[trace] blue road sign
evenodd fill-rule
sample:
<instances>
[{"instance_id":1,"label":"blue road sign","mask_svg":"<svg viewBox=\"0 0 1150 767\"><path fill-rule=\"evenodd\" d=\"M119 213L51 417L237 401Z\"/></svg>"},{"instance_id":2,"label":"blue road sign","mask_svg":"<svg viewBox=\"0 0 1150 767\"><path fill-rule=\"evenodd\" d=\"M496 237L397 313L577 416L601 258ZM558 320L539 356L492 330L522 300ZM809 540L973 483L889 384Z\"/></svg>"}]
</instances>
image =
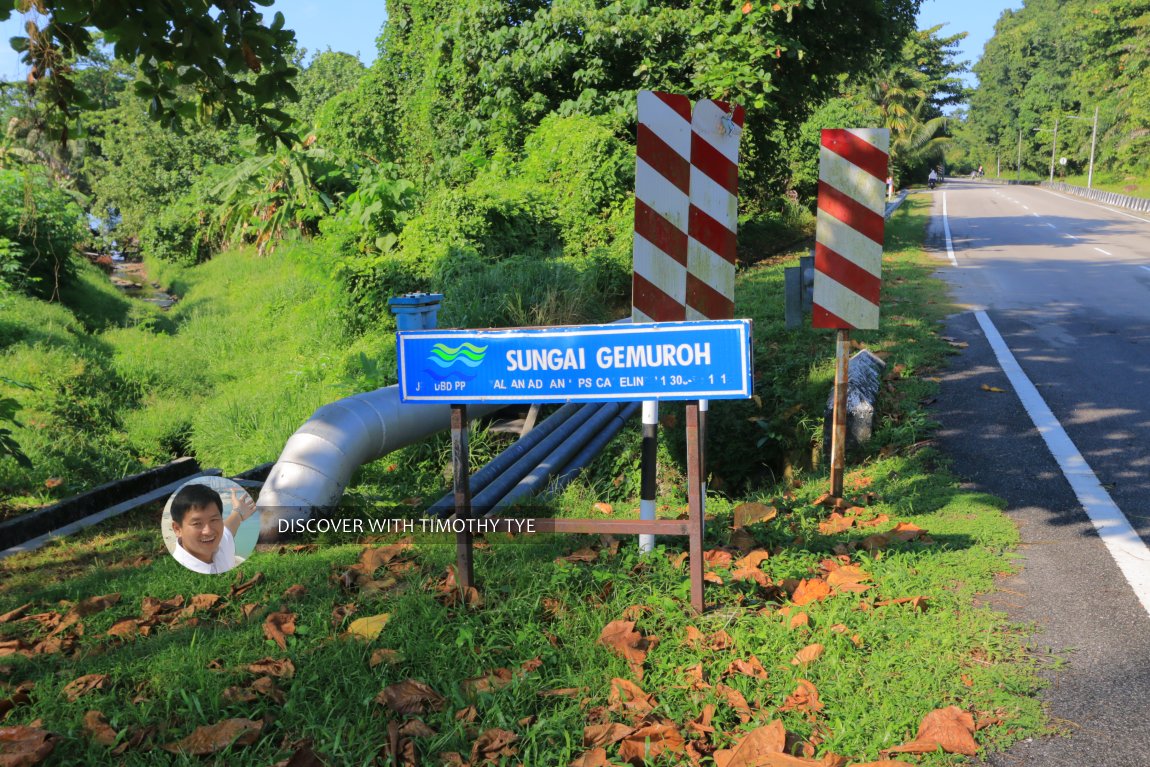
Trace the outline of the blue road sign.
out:
<instances>
[{"instance_id":1,"label":"blue road sign","mask_svg":"<svg viewBox=\"0 0 1150 767\"><path fill-rule=\"evenodd\" d=\"M752 397L751 320L710 321L479 330L397 331L400 396L403 402L444 402L454 404L593 401L739 399Z\"/></svg>"}]
</instances>

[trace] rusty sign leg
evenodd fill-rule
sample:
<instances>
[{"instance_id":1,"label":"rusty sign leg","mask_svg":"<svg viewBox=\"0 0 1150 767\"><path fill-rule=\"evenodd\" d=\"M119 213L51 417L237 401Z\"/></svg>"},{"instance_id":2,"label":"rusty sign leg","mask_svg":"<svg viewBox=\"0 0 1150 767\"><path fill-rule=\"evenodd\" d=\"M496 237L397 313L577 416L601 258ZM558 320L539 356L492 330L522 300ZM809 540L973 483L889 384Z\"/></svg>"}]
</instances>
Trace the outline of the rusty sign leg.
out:
<instances>
[{"instance_id":1,"label":"rusty sign leg","mask_svg":"<svg viewBox=\"0 0 1150 767\"><path fill-rule=\"evenodd\" d=\"M451 434L455 514L456 518L466 520L472 517L469 469L468 428L465 405L453 405L451 409ZM465 591L474 585L472 534L468 529L456 534L456 558L457 582L460 588Z\"/></svg>"},{"instance_id":2,"label":"rusty sign leg","mask_svg":"<svg viewBox=\"0 0 1150 767\"><path fill-rule=\"evenodd\" d=\"M701 477L699 426L699 407L697 402L689 402L686 407L687 477L688 482L689 544L688 568L690 576L691 604L696 613L702 613L705 605L704 597L703 562Z\"/></svg>"},{"instance_id":3,"label":"rusty sign leg","mask_svg":"<svg viewBox=\"0 0 1150 767\"><path fill-rule=\"evenodd\" d=\"M847 413L847 403L850 330L841 329L837 331L836 354L836 374L835 378L830 477L831 481L831 496L838 498L842 498L846 463Z\"/></svg>"},{"instance_id":4,"label":"rusty sign leg","mask_svg":"<svg viewBox=\"0 0 1150 767\"><path fill-rule=\"evenodd\" d=\"M700 508L700 517L699 521L701 534L705 537L706 521L706 482L707 474L706 470L707 442L707 417L709 406L709 400L700 400L698 420L699 442L700 495L701 499Z\"/></svg>"}]
</instances>

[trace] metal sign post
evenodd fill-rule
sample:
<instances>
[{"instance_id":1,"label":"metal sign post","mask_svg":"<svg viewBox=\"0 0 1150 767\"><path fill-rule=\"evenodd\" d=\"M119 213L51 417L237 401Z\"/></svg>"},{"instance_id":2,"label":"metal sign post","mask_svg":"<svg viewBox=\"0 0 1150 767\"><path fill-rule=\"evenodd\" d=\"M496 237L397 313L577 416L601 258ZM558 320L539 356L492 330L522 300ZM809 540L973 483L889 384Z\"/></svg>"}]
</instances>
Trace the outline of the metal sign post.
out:
<instances>
[{"instance_id":1,"label":"metal sign post","mask_svg":"<svg viewBox=\"0 0 1150 767\"><path fill-rule=\"evenodd\" d=\"M849 362L849 330L837 330L836 353L836 367L832 429L831 465L830 470L831 496L838 498L842 498L846 463L847 413L847 402Z\"/></svg>"},{"instance_id":2,"label":"metal sign post","mask_svg":"<svg viewBox=\"0 0 1150 767\"><path fill-rule=\"evenodd\" d=\"M882 256L885 224L884 213L884 193L888 176L889 131L885 129L824 129L821 135L812 327L837 329L835 393L832 427L831 458L831 496L842 497L845 466L850 329L877 329L879 324Z\"/></svg>"},{"instance_id":3,"label":"metal sign post","mask_svg":"<svg viewBox=\"0 0 1150 767\"><path fill-rule=\"evenodd\" d=\"M703 555L704 490L702 400L750 398L753 390L750 320L718 320L712 321L493 330L450 330L398 331L399 391L403 402L448 402L452 410L452 449L456 520L472 521L465 405L472 403L522 402L525 397L542 402L588 401L686 400L688 520L533 519L531 527L538 533L591 533L650 536L687 536L691 607L700 613L704 607ZM472 531L457 532L457 581L464 591L474 585ZM485 532L520 531L522 521L485 518Z\"/></svg>"},{"instance_id":4,"label":"metal sign post","mask_svg":"<svg viewBox=\"0 0 1150 767\"><path fill-rule=\"evenodd\" d=\"M468 520L472 517L471 502L468 441L469 429L466 413L466 405L456 404L451 406L451 436L454 492L455 500L455 518ZM472 533L468 528L456 533L456 558L457 582L460 589L465 592L474 585Z\"/></svg>"}]
</instances>

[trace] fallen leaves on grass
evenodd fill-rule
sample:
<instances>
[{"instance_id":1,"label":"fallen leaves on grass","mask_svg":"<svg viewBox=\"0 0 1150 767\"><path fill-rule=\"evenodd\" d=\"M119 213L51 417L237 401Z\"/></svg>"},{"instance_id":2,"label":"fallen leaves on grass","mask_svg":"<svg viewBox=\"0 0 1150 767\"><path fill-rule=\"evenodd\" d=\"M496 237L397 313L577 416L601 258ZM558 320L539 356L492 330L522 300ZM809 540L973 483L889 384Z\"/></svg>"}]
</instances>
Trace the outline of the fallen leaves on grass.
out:
<instances>
[{"instance_id":1,"label":"fallen leaves on grass","mask_svg":"<svg viewBox=\"0 0 1150 767\"><path fill-rule=\"evenodd\" d=\"M659 637L645 637L635 629L635 622L627 620L617 620L605 625L597 641L628 661L636 677L642 679L642 666L648 653L659 641Z\"/></svg>"},{"instance_id":2,"label":"fallen leaves on grass","mask_svg":"<svg viewBox=\"0 0 1150 767\"><path fill-rule=\"evenodd\" d=\"M831 595L831 589L827 582L820 578L812 578L802 580L792 596L792 600L796 606L801 606L824 599Z\"/></svg>"},{"instance_id":3,"label":"fallen leaves on grass","mask_svg":"<svg viewBox=\"0 0 1150 767\"><path fill-rule=\"evenodd\" d=\"M8 698L0 699L0 720L6 717L9 712L19 706L31 704L31 691L34 687L34 682L30 681L25 681L18 685L11 693Z\"/></svg>"},{"instance_id":4,"label":"fallen leaves on grass","mask_svg":"<svg viewBox=\"0 0 1150 767\"><path fill-rule=\"evenodd\" d=\"M756 656L752 655L748 660L739 659L730 663L724 673L724 676L743 675L759 679L767 679L769 675Z\"/></svg>"},{"instance_id":5,"label":"fallen leaves on grass","mask_svg":"<svg viewBox=\"0 0 1150 767\"><path fill-rule=\"evenodd\" d=\"M717 767L761 767L766 764L765 759L774 754L782 754L787 737L782 721L776 720L769 724L755 729L748 733L730 749L719 749L713 755Z\"/></svg>"},{"instance_id":6,"label":"fallen leaves on grass","mask_svg":"<svg viewBox=\"0 0 1150 767\"><path fill-rule=\"evenodd\" d=\"M360 618L352 622L348 628L346 635L369 641L376 639L380 634L390 618L390 614L385 613L381 614Z\"/></svg>"},{"instance_id":7,"label":"fallen leaves on grass","mask_svg":"<svg viewBox=\"0 0 1150 767\"><path fill-rule=\"evenodd\" d=\"M438 595L436 599L446 607L464 606L471 609L477 609L483 606L483 598L476 586L469 587L465 590L461 588L457 581L455 566L448 566L443 577L434 587Z\"/></svg>"},{"instance_id":8,"label":"fallen leaves on grass","mask_svg":"<svg viewBox=\"0 0 1150 767\"><path fill-rule=\"evenodd\" d=\"M626 736L619 745L619 757L625 761L634 764L648 764L657 759L663 752L680 753L684 750L685 741L672 723L665 721L644 725Z\"/></svg>"},{"instance_id":9,"label":"fallen leaves on grass","mask_svg":"<svg viewBox=\"0 0 1150 767\"><path fill-rule=\"evenodd\" d=\"M735 711L741 722L745 723L751 720L752 712L744 695L736 689L723 684L717 684L714 688L716 694L722 697Z\"/></svg>"},{"instance_id":10,"label":"fallen leaves on grass","mask_svg":"<svg viewBox=\"0 0 1150 767\"><path fill-rule=\"evenodd\" d=\"M273 641L283 650L287 650L286 637L294 634L297 614L288 612L273 612L267 616L263 625L263 633L266 638Z\"/></svg>"},{"instance_id":11,"label":"fallen leaves on grass","mask_svg":"<svg viewBox=\"0 0 1150 767\"><path fill-rule=\"evenodd\" d=\"M825 649L823 645L818 643L813 643L798 651L795 656L791 659L791 664L798 666L805 666L819 659L822 655Z\"/></svg>"},{"instance_id":12,"label":"fallen leaves on grass","mask_svg":"<svg viewBox=\"0 0 1150 767\"><path fill-rule=\"evenodd\" d=\"M241 596L263 582L265 575L261 572L257 572L249 579L245 581L242 580L242 575L238 574L229 592L230 597L234 599Z\"/></svg>"},{"instance_id":13,"label":"fallen leaves on grass","mask_svg":"<svg viewBox=\"0 0 1150 767\"><path fill-rule=\"evenodd\" d=\"M784 704L779 708L779 712L796 711L807 715L811 719L823 709L816 686L806 679L799 679L795 691L785 699Z\"/></svg>"},{"instance_id":14,"label":"fallen leaves on grass","mask_svg":"<svg viewBox=\"0 0 1150 767\"><path fill-rule=\"evenodd\" d=\"M593 725L585 727L582 742L584 748L603 747L611 745L621 740L634 732L635 728L619 723L611 723Z\"/></svg>"},{"instance_id":15,"label":"fallen leaves on grass","mask_svg":"<svg viewBox=\"0 0 1150 767\"><path fill-rule=\"evenodd\" d=\"M612 505L604 502L600 502L593 504L592 508L596 511L604 515L612 515L614 511Z\"/></svg>"},{"instance_id":16,"label":"fallen leaves on grass","mask_svg":"<svg viewBox=\"0 0 1150 767\"><path fill-rule=\"evenodd\" d=\"M258 738L263 726L263 722L240 718L231 718L215 724L198 727L190 734L181 740L163 745L163 749L172 753L200 756L214 754L230 746L245 746L253 744Z\"/></svg>"},{"instance_id":17,"label":"fallen leaves on grass","mask_svg":"<svg viewBox=\"0 0 1150 767\"><path fill-rule=\"evenodd\" d=\"M776 518L778 513L777 508L756 502L741 503L733 509L733 529L740 529L752 524L767 522Z\"/></svg>"},{"instance_id":18,"label":"fallen leaves on grass","mask_svg":"<svg viewBox=\"0 0 1150 767\"><path fill-rule=\"evenodd\" d=\"M23 618L27 610L32 607L33 603L29 602L1 615L0 616L0 624L3 624L18 620Z\"/></svg>"},{"instance_id":19,"label":"fallen leaves on grass","mask_svg":"<svg viewBox=\"0 0 1150 767\"><path fill-rule=\"evenodd\" d=\"M925 612L928 604L928 598L924 596L916 596L912 597L905 597L874 602L876 607L906 604L910 604L915 609L921 612Z\"/></svg>"},{"instance_id":20,"label":"fallen leaves on grass","mask_svg":"<svg viewBox=\"0 0 1150 767\"><path fill-rule=\"evenodd\" d=\"M379 648L372 652L369 661L369 667L374 668L382 663L394 664L399 662L400 658L399 654L395 649Z\"/></svg>"},{"instance_id":21,"label":"fallen leaves on grass","mask_svg":"<svg viewBox=\"0 0 1150 767\"><path fill-rule=\"evenodd\" d=\"M446 700L427 684L416 680L409 679L404 681L388 686L375 698L376 702L383 704L396 713L402 715L418 715L442 710L446 704Z\"/></svg>"},{"instance_id":22,"label":"fallen leaves on grass","mask_svg":"<svg viewBox=\"0 0 1150 767\"><path fill-rule=\"evenodd\" d=\"M975 724L972 715L954 705L929 712L921 722L915 740L910 742L884 751L884 753L932 753L940 748L946 752L973 756L977 753L978 746L974 739Z\"/></svg>"},{"instance_id":23,"label":"fallen leaves on grass","mask_svg":"<svg viewBox=\"0 0 1150 767\"><path fill-rule=\"evenodd\" d=\"M115 745L117 733L109 724L105 715L97 710L90 710L85 715L83 721L84 730L88 733L90 739L99 744L108 747Z\"/></svg>"},{"instance_id":24,"label":"fallen leaves on grass","mask_svg":"<svg viewBox=\"0 0 1150 767\"><path fill-rule=\"evenodd\" d=\"M734 640L724 629L705 636L695 626L688 626L684 644L694 649L702 647L717 651L721 651L733 648L735 644Z\"/></svg>"},{"instance_id":25,"label":"fallen leaves on grass","mask_svg":"<svg viewBox=\"0 0 1150 767\"><path fill-rule=\"evenodd\" d=\"M824 535L834 535L845 531L854 526L856 520L853 516L849 517L837 512L833 512L826 520L819 522L818 527L820 533Z\"/></svg>"},{"instance_id":26,"label":"fallen leaves on grass","mask_svg":"<svg viewBox=\"0 0 1150 767\"><path fill-rule=\"evenodd\" d=\"M556 562L564 561L571 563L595 563L598 559L598 552L592 548L588 547L583 547L566 556L556 558Z\"/></svg>"},{"instance_id":27,"label":"fallen leaves on grass","mask_svg":"<svg viewBox=\"0 0 1150 767\"><path fill-rule=\"evenodd\" d=\"M289 678L293 677L295 673L295 669L294 665L290 659L274 659L269 657L255 661L245 668L250 672L257 675L263 675L281 678Z\"/></svg>"},{"instance_id":28,"label":"fallen leaves on grass","mask_svg":"<svg viewBox=\"0 0 1150 767\"><path fill-rule=\"evenodd\" d=\"M0 727L0 754L3 758L2 764L6 767L31 767L41 762L50 755L55 746L57 738L55 734L36 727L26 726Z\"/></svg>"},{"instance_id":29,"label":"fallen leaves on grass","mask_svg":"<svg viewBox=\"0 0 1150 767\"><path fill-rule=\"evenodd\" d=\"M471 764L475 767L482 764L491 763L500 764L503 757L514 757L518 752L518 748L513 745L520 737L515 733L497 728L493 728L482 733L472 745L471 754Z\"/></svg>"},{"instance_id":30,"label":"fallen leaves on grass","mask_svg":"<svg viewBox=\"0 0 1150 767\"><path fill-rule=\"evenodd\" d=\"M917 541L925 543L929 543L933 542L925 530L911 523L901 522L895 525L891 530L887 531L886 535L892 538L896 538L904 542L910 542Z\"/></svg>"},{"instance_id":31,"label":"fallen leaves on grass","mask_svg":"<svg viewBox=\"0 0 1150 767\"><path fill-rule=\"evenodd\" d=\"M89 674L80 677L74 680L64 687L62 694L69 702L74 702L79 698L93 691L102 689L107 686L110 680L109 676L105 674Z\"/></svg>"},{"instance_id":32,"label":"fallen leaves on grass","mask_svg":"<svg viewBox=\"0 0 1150 767\"><path fill-rule=\"evenodd\" d=\"M871 580L872 576L856 565L844 565L832 568L826 577L826 582L836 593L844 591L861 592L869 588L865 581Z\"/></svg>"},{"instance_id":33,"label":"fallen leaves on grass","mask_svg":"<svg viewBox=\"0 0 1150 767\"><path fill-rule=\"evenodd\" d=\"M732 577L734 581L752 580L765 587L770 585L770 579L761 569L761 563L769 558L769 553L762 550L756 550L734 562Z\"/></svg>"},{"instance_id":34,"label":"fallen leaves on grass","mask_svg":"<svg viewBox=\"0 0 1150 767\"><path fill-rule=\"evenodd\" d=\"M642 719L657 706L657 702L653 695L647 693L631 681L620 678L612 678L609 702L610 711L621 712L626 711L636 719Z\"/></svg>"}]
</instances>

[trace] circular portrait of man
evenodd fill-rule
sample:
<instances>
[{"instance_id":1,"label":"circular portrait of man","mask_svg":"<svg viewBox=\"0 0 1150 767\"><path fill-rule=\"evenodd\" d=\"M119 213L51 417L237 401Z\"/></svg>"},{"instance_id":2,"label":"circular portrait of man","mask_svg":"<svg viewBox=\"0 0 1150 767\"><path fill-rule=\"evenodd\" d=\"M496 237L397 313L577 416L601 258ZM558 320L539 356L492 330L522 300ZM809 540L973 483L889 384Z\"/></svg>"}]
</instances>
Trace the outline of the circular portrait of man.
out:
<instances>
[{"instance_id":1,"label":"circular portrait of man","mask_svg":"<svg viewBox=\"0 0 1150 767\"><path fill-rule=\"evenodd\" d=\"M169 552L180 564L192 571L207 574L225 573L242 564L254 548L259 532L259 515L252 497L243 487L231 480L219 477L198 477L182 485L168 500L164 510L161 524L164 540Z\"/></svg>"}]
</instances>

